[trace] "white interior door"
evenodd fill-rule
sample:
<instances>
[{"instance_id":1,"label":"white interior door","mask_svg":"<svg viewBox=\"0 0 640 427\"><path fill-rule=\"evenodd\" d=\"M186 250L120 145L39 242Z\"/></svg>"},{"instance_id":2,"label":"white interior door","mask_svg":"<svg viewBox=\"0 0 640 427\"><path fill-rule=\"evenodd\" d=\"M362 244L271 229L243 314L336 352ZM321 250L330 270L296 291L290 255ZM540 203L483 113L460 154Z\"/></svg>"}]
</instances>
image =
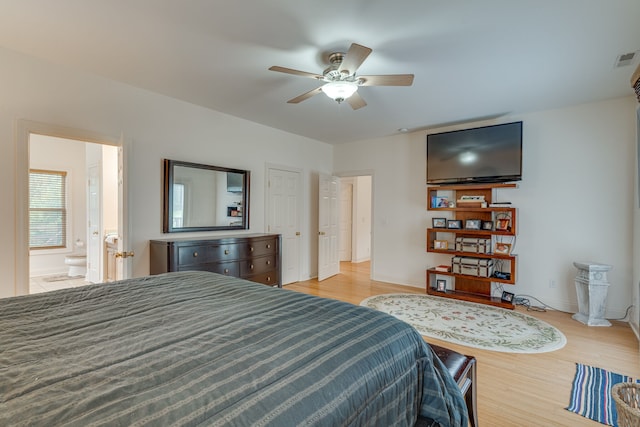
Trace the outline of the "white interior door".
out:
<instances>
[{"instance_id":1,"label":"white interior door","mask_svg":"<svg viewBox=\"0 0 640 427\"><path fill-rule=\"evenodd\" d=\"M339 216L338 208L339 186L339 181L337 177L320 174L319 181L319 210L318 215L319 219L318 244L318 280L320 281L339 273L339 245L338 230L339 226L338 222Z\"/></svg>"},{"instance_id":2,"label":"white interior door","mask_svg":"<svg viewBox=\"0 0 640 427\"><path fill-rule=\"evenodd\" d=\"M282 235L282 276L281 280L283 285L300 281L300 248L301 244L300 219L301 210L300 203L302 199L301 190L301 172L271 168L268 172L268 188L267 192L268 232Z\"/></svg>"},{"instance_id":3,"label":"white interior door","mask_svg":"<svg viewBox=\"0 0 640 427\"><path fill-rule=\"evenodd\" d=\"M118 249L116 261L116 280L126 279L131 277L131 259L134 255L134 251L129 249L129 241L128 205L128 199L126 182L127 170L126 164L125 147L122 137L118 149L118 203L119 207L118 212L118 236L117 243Z\"/></svg>"},{"instance_id":4,"label":"white interior door","mask_svg":"<svg viewBox=\"0 0 640 427\"><path fill-rule=\"evenodd\" d=\"M86 278L90 283L102 283L101 270L101 261L102 251L101 253L102 237L101 233L102 227L102 212L101 175L101 169L99 164L88 165L87 172L87 178L88 182L87 191L87 237L88 241L87 250L87 273Z\"/></svg>"}]
</instances>

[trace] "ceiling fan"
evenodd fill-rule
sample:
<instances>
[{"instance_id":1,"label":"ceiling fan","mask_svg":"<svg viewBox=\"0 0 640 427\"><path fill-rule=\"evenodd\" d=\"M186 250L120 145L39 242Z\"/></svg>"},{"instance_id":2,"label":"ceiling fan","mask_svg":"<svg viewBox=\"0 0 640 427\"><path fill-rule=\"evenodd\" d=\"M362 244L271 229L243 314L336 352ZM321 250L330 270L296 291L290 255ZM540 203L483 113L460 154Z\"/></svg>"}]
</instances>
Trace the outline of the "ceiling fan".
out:
<instances>
[{"instance_id":1,"label":"ceiling fan","mask_svg":"<svg viewBox=\"0 0 640 427\"><path fill-rule=\"evenodd\" d=\"M299 103L317 94L323 92L330 98L340 103L346 100L354 110L358 109L367 105L363 98L357 92L359 86L411 86L415 75L410 74L357 76L356 71L373 50L353 42L346 53L338 52L330 53L329 58L330 65L321 75L278 66L272 66L268 70L312 78L324 82L324 85L289 100L288 103Z\"/></svg>"}]
</instances>

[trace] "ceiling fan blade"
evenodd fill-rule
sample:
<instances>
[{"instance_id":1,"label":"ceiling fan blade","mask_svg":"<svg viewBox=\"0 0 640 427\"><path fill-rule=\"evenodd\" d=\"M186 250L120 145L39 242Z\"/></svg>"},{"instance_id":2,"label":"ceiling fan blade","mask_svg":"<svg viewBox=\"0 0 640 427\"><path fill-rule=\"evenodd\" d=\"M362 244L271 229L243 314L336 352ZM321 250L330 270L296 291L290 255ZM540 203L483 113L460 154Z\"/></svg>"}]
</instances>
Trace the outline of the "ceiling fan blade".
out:
<instances>
[{"instance_id":1,"label":"ceiling fan blade","mask_svg":"<svg viewBox=\"0 0 640 427\"><path fill-rule=\"evenodd\" d=\"M359 92L355 92L355 93L348 98L347 97L347 102L349 103L353 110L356 110L363 107L367 105L367 104L364 100L358 93Z\"/></svg>"},{"instance_id":2,"label":"ceiling fan blade","mask_svg":"<svg viewBox=\"0 0 640 427\"><path fill-rule=\"evenodd\" d=\"M353 42L348 51L342 61L338 69L339 73L348 72L349 75L353 75L360 66L369 55L373 49L354 43Z\"/></svg>"},{"instance_id":3,"label":"ceiling fan blade","mask_svg":"<svg viewBox=\"0 0 640 427\"><path fill-rule=\"evenodd\" d=\"M316 74L297 70L284 67L277 66L273 66L269 68L269 70L279 72L295 75L306 77L308 77L320 80L323 79L323 76Z\"/></svg>"},{"instance_id":4,"label":"ceiling fan blade","mask_svg":"<svg viewBox=\"0 0 640 427\"><path fill-rule=\"evenodd\" d=\"M362 81L361 86L411 86L413 82L414 78L414 74L400 74L396 75L384 75L362 76L356 77Z\"/></svg>"},{"instance_id":5,"label":"ceiling fan blade","mask_svg":"<svg viewBox=\"0 0 640 427\"><path fill-rule=\"evenodd\" d=\"M289 103L297 104L313 96L322 92L321 87L317 87L319 88L314 89L287 101Z\"/></svg>"}]
</instances>

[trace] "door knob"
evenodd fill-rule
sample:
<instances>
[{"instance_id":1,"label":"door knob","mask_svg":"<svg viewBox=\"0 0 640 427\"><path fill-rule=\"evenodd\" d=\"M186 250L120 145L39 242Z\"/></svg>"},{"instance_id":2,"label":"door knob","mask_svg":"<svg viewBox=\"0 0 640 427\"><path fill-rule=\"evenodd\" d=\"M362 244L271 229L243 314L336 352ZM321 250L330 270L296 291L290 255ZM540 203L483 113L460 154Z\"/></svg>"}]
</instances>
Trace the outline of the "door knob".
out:
<instances>
[{"instance_id":1,"label":"door knob","mask_svg":"<svg viewBox=\"0 0 640 427\"><path fill-rule=\"evenodd\" d=\"M117 258L123 258L134 257L134 251L126 252L118 252L113 255Z\"/></svg>"}]
</instances>

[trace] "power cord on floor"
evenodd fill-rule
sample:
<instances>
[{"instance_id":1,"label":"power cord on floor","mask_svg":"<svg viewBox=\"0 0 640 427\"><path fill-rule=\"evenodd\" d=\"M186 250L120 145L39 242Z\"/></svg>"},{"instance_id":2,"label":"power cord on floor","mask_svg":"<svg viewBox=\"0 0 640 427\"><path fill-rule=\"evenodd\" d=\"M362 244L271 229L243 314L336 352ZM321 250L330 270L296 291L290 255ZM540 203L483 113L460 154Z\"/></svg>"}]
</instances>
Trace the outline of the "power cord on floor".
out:
<instances>
[{"instance_id":1,"label":"power cord on floor","mask_svg":"<svg viewBox=\"0 0 640 427\"><path fill-rule=\"evenodd\" d=\"M516 295L515 300L515 304L523 306L527 308L527 311L531 311L546 312L547 308L556 311L564 312L569 313L566 311L557 309L543 302L535 297L528 295ZM534 300L540 304L536 306L532 305L530 299Z\"/></svg>"},{"instance_id":2,"label":"power cord on floor","mask_svg":"<svg viewBox=\"0 0 640 427\"><path fill-rule=\"evenodd\" d=\"M607 320L617 320L622 321L626 319L629 314L629 312L633 306L634 305L629 305L631 306L627 307L625 314L622 318L612 318Z\"/></svg>"},{"instance_id":3,"label":"power cord on floor","mask_svg":"<svg viewBox=\"0 0 640 427\"><path fill-rule=\"evenodd\" d=\"M528 295L517 295L514 299L514 304L526 307L528 311L547 312L547 308L552 310L571 314L572 313L564 310L560 310L549 305L532 296ZM609 318L606 320L622 321L626 319L633 305L627 307L625 314L622 318ZM531 305L530 299L532 299L541 304L542 305L535 306Z\"/></svg>"}]
</instances>

